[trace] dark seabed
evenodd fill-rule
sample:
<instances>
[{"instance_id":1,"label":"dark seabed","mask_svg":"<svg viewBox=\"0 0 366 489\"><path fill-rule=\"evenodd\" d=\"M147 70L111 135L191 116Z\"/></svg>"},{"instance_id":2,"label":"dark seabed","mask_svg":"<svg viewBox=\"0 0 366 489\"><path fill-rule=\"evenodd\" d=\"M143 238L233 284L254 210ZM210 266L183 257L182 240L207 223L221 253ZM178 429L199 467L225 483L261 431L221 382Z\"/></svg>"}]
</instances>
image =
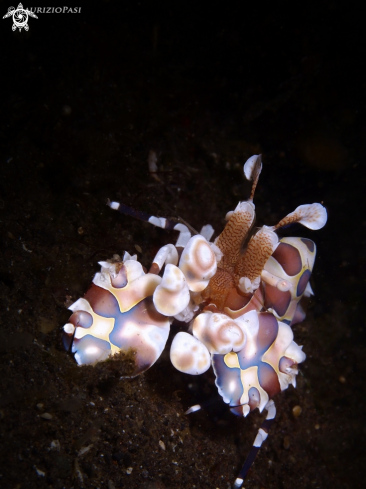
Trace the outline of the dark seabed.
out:
<instances>
[{"instance_id":1,"label":"dark seabed","mask_svg":"<svg viewBox=\"0 0 366 489\"><path fill-rule=\"evenodd\" d=\"M250 186L243 178L242 165L250 155L262 152L264 167L256 193L257 225L272 224L302 203L323 202L330 216L325 228L315 233L301 227L286 230L281 234L310 237L317 242L318 254L313 276L314 292L305 322L294 327L295 338L307 354L296 389L291 388L276 397L277 418L249 474L245 489L363 488L365 447L365 323L363 306L365 294L365 120L364 29L361 13L340 2L319 2L316 7L282 1L260 5L237 3L197 7L194 2L168 3L103 1L84 4L78 14L41 14L29 20L29 31L12 32L12 18L0 19L1 49L1 101L0 134L1 308L0 487L5 489L54 488L228 489L234 481L264 416L256 412L242 420L232 415L221 401L204 411L184 416L186 408L216 395L213 372L195 378L177 372L169 362L168 348L153 368L136 379L120 379L125 363L120 359L81 369L62 347L61 328L71 314L66 307L86 292L100 260L139 249L138 257L146 268L161 245L174 241L176 235L112 211L106 204L108 198L157 215L183 218L196 229L210 222L218 233L223 229L225 214L249 196ZM158 179L149 173L147 160L150 149L158 153ZM303 408L299 417L293 417L294 406ZM10 5L1 2L2 17Z\"/></svg>"}]
</instances>

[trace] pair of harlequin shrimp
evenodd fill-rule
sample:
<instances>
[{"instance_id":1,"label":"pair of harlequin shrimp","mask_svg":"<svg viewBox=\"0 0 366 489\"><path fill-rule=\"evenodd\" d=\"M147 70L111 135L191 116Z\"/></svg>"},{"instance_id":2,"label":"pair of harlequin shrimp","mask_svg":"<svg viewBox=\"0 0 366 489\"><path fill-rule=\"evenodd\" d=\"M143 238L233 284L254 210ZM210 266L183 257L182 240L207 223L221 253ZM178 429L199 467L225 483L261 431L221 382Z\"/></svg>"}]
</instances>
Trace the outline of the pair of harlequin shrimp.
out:
<instances>
[{"instance_id":1,"label":"pair of harlequin shrimp","mask_svg":"<svg viewBox=\"0 0 366 489\"><path fill-rule=\"evenodd\" d=\"M312 240L300 238L278 238L276 230L293 223L299 223L313 230L322 229L328 217L325 208L319 203L300 206L274 226L265 226L252 233L255 214L253 197L262 167L261 155L254 155L244 164L244 175L253 182L249 201L240 202L226 217L227 223L222 233L212 243L213 228L209 225L204 226L199 234L193 236L186 225L142 213L116 202L109 203L111 208L161 227L176 230L180 233L176 244L163 246L156 255L149 271L145 273L136 256L131 256L126 252L122 261L117 259L100 262L101 272L96 274L89 291L69 307L73 313L64 327L64 343L74 354L78 365L95 364L120 351L133 351L135 361L134 376L142 373L155 363L164 349L172 321L176 319L190 324L189 332L179 332L172 341L170 356L173 366L186 374L199 375L213 367L218 391L233 413L243 417L256 408L267 411L267 416L258 432L252 448L234 484L235 489L241 487L259 449L267 435L276 413L273 397L291 384L296 387L297 366L307 358L301 347L293 341L292 325L302 321L305 316L300 300L313 294L309 281L317 250ZM202 407L198 405L191 407L186 413L194 412Z\"/></svg>"}]
</instances>

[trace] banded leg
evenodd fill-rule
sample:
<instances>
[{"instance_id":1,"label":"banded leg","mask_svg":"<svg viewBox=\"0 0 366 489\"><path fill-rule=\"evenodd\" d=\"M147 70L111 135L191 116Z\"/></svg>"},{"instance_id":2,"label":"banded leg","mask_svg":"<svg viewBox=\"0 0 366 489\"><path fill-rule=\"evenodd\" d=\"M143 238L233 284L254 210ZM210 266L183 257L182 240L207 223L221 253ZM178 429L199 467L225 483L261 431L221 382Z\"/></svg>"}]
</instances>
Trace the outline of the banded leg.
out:
<instances>
[{"instance_id":1,"label":"banded leg","mask_svg":"<svg viewBox=\"0 0 366 489\"><path fill-rule=\"evenodd\" d=\"M258 431L257 435L255 439L252 447L240 471L238 476L233 485L233 489L240 489L242 486L248 472L251 467L260 448L262 444L267 438L269 429L273 422L276 414L276 410L274 402L271 400L266 404L265 408L267 411L267 415L261 426Z\"/></svg>"},{"instance_id":2,"label":"banded leg","mask_svg":"<svg viewBox=\"0 0 366 489\"><path fill-rule=\"evenodd\" d=\"M152 224L157 227L179 231L179 235L175 246L184 248L188 242L191 237L191 233L188 228L185 224L175 222L166 218L161 217L157 217L149 214L142 211L138 211L122 203L108 201L107 204L112 209L140 220Z\"/></svg>"},{"instance_id":3,"label":"banded leg","mask_svg":"<svg viewBox=\"0 0 366 489\"><path fill-rule=\"evenodd\" d=\"M153 225L165 229L179 231L179 235L175 246L184 248L190 239L192 234L187 225L182 223L177 223L176 221L161 217L157 217L149 214L142 211L138 211L122 203L108 201L107 204L112 209L145 222L148 222ZM203 226L199 234L203 236L209 242L214 232L214 230L210 224Z\"/></svg>"}]
</instances>

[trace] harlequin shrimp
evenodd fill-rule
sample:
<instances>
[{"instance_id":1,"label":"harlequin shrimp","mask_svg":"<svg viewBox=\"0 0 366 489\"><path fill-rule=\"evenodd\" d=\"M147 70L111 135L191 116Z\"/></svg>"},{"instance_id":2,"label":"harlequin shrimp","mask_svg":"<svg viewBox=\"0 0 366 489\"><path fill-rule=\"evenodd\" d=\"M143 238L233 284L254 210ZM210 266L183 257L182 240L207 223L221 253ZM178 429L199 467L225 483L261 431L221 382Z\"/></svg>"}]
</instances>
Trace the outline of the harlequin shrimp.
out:
<instances>
[{"instance_id":1,"label":"harlequin shrimp","mask_svg":"<svg viewBox=\"0 0 366 489\"><path fill-rule=\"evenodd\" d=\"M276 413L273 397L291 384L295 387L299 364L307 358L301 347L295 342L291 326L303 320L305 316L301 300L313 294L309 281L315 260L316 250L314 242L308 239L294 237L278 238L276 231L293 223L299 223L314 231L325 226L327 215L325 208L319 203L299 206L275 225L253 230L255 215L254 194L262 167L261 155L253 155L244 165L245 178L253 182L250 199L238 203L235 209L226 215L227 224L221 234L212 242L213 228L209 225L204 226L199 234L192 236L187 225L149 215L116 202L108 202L111 208L163 228L177 230L179 235L176 243L163 246L156 255L147 274L137 259L125 252L124 257L100 262L101 271L94 276L91 286L84 296L69 307L72 314L64 328L64 345L73 352L78 365L95 364L119 352L134 351L134 369L131 376L139 375L153 365L162 353L169 335L170 325L174 319L187 323L187 332L178 332L171 343L170 358L173 366L181 372L192 375L202 374L212 366L215 375L218 392L234 414L244 417L257 408L268 413L258 432L251 450L234 484L235 489L241 487L259 449L266 438ZM197 411L202 406L196 405L188 409L187 414Z\"/></svg>"}]
</instances>

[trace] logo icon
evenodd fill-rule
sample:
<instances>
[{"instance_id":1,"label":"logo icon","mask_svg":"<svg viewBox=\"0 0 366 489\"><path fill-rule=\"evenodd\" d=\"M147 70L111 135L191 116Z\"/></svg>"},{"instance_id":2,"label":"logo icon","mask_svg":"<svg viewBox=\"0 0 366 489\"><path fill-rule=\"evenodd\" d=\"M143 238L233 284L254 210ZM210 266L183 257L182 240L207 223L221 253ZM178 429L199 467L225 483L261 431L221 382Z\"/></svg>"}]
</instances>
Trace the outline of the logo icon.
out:
<instances>
[{"instance_id":1,"label":"logo icon","mask_svg":"<svg viewBox=\"0 0 366 489\"><path fill-rule=\"evenodd\" d=\"M13 7L9 7L7 14L3 16L3 19L7 18L11 16L13 17L13 21L12 30L14 31L18 28L20 32L23 27L25 31L29 31L28 20L29 15L34 18L38 18L33 12L27 9L23 8L23 6L20 2L16 9Z\"/></svg>"}]
</instances>

